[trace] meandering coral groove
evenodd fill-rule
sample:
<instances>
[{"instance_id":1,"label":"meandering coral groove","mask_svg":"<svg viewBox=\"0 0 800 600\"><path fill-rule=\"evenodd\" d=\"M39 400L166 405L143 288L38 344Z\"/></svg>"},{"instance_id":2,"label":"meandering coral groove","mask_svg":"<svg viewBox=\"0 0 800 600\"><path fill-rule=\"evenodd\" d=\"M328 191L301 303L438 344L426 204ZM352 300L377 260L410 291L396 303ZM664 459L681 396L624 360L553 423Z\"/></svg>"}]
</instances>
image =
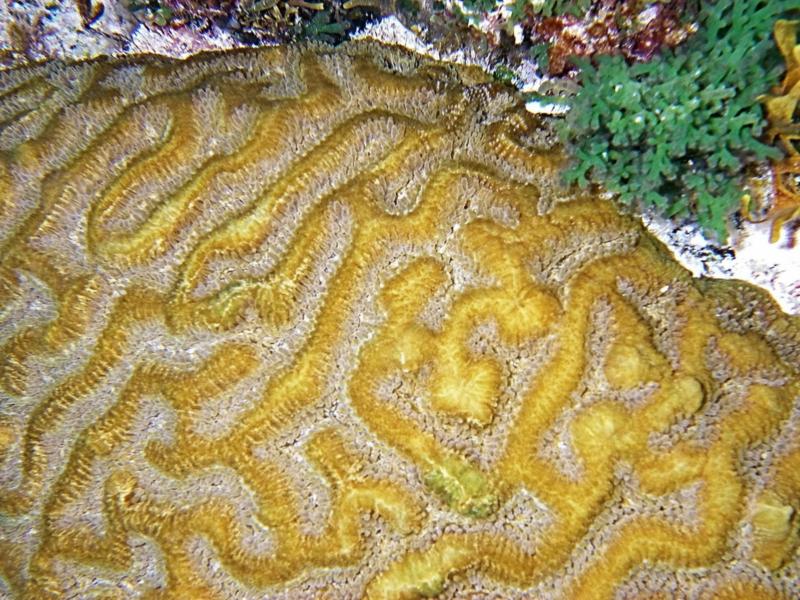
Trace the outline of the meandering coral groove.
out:
<instances>
[{"instance_id":1,"label":"meandering coral groove","mask_svg":"<svg viewBox=\"0 0 800 600\"><path fill-rule=\"evenodd\" d=\"M800 326L759 291L736 283L694 281L633 221L598 199L576 197L558 185L562 155L540 123L479 71L435 62L373 43L340 48L270 49L201 56L181 63L154 59L39 65L0 74L0 589L21 597L226 597L409 597L497 592L505 596L553 598L670 597L675 589L721 597L788 597L797 592L800 490Z\"/></svg>"}]
</instances>

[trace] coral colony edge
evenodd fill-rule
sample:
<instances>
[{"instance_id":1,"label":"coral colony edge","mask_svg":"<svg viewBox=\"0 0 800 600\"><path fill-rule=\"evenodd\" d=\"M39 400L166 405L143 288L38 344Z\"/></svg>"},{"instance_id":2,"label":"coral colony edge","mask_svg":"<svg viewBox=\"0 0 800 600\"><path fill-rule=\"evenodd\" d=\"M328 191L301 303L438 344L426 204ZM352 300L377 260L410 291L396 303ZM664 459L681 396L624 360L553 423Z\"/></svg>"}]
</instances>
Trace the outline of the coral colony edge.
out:
<instances>
[{"instance_id":1,"label":"coral colony edge","mask_svg":"<svg viewBox=\"0 0 800 600\"><path fill-rule=\"evenodd\" d=\"M349 42L335 49L311 45L205 54L183 61L147 57L39 64L0 74L0 591L20 598L413 598L417 597L642 598L796 598L800 576L800 319L783 314L765 292L741 282L693 279L643 227L589 190L563 187L564 156L551 127L525 111L519 97L478 69L442 63L373 42Z\"/></svg>"}]
</instances>

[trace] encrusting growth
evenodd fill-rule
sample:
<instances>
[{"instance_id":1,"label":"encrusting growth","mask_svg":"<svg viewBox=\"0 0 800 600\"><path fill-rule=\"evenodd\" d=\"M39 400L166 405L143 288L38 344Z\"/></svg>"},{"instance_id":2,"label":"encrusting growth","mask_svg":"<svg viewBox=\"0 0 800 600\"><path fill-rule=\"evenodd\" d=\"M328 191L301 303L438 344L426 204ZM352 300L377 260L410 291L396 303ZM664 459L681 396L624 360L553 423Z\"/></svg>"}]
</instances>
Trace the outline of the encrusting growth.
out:
<instances>
[{"instance_id":1,"label":"encrusting growth","mask_svg":"<svg viewBox=\"0 0 800 600\"><path fill-rule=\"evenodd\" d=\"M591 194L561 187L564 158L553 131L525 111L519 99L478 69L441 63L371 41L338 47L270 48L201 55L182 62L151 57L32 65L0 75L0 590L25 598L188 598L461 597L469 593L542 598L671 597L675 588L699 596L790 598L800 577L798 534L800 492L800 322L781 313L765 293L744 284L692 279L639 224Z\"/></svg>"}]
</instances>

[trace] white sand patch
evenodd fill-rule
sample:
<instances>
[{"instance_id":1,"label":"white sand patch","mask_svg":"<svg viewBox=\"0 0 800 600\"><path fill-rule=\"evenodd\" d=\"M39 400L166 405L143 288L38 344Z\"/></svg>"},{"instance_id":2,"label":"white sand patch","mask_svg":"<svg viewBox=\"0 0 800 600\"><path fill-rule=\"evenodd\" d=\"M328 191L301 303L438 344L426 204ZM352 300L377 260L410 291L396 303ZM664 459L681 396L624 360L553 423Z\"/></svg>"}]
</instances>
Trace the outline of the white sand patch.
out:
<instances>
[{"instance_id":1,"label":"white sand patch","mask_svg":"<svg viewBox=\"0 0 800 600\"><path fill-rule=\"evenodd\" d=\"M800 315L800 245L792 247L785 230L778 243L770 243L770 224L745 222L735 231L729 246L719 246L706 239L696 225L678 226L662 217L650 213L643 216L643 220L649 231L670 247L679 261L696 276L743 280L767 289L786 313Z\"/></svg>"}]
</instances>

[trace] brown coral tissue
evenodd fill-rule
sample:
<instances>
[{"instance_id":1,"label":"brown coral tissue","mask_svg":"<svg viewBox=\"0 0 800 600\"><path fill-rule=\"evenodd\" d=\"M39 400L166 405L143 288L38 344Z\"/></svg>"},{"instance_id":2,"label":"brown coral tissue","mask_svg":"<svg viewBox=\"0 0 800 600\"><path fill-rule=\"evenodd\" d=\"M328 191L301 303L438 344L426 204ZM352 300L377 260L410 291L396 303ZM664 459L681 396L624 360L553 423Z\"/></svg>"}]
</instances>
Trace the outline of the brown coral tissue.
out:
<instances>
[{"instance_id":1,"label":"brown coral tissue","mask_svg":"<svg viewBox=\"0 0 800 600\"><path fill-rule=\"evenodd\" d=\"M693 279L639 223L596 196L561 187L564 156L548 126L527 113L521 100L478 69L442 63L370 41L337 47L278 47L205 54L181 61L150 57L38 64L0 72L0 595L23 598L565 598L796 598L800 569L800 321L781 312L765 292L741 282Z\"/></svg>"}]
</instances>

